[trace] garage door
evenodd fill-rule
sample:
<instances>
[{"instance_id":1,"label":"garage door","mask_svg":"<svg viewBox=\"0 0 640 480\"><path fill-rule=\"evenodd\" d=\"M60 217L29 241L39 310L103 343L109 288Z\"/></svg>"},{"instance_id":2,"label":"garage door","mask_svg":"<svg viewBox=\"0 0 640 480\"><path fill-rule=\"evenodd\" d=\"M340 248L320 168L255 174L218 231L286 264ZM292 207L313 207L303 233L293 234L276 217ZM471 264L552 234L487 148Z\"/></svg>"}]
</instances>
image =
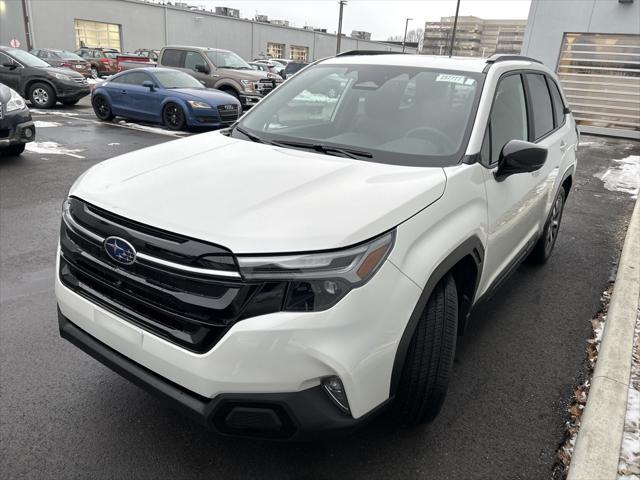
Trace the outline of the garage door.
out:
<instances>
[{"instance_id":1,"label":"garage door","mask_svg":"<svg viewBox=\"0 0 640 480\"><path fill-rule=\"evenodd\" d=\"M558 68L558 74L570 106L582 131L615 135L640 139L640 35L625 35L578 33L567 33L564 37Z\"/></svg>"}]
</instances>

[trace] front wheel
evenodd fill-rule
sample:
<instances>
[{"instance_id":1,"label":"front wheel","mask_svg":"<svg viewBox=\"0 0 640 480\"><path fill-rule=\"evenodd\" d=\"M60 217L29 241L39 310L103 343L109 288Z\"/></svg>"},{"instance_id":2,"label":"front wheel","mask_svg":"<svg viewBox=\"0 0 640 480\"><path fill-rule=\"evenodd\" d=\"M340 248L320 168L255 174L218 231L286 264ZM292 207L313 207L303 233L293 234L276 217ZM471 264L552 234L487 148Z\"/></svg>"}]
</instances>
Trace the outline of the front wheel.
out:
<instances>
[{"instance_id":1,"label":"front wheel","mask_svg":"<svg viewBox=\"0 0 640 480\"><path fill-rule=\"evenodd\" d=\"M27 144L21 143L17 144L11 145L2 149L0 149L0 151L3 155L12 156L18 156L24 152Z\"/></svg>"},{"instance_id":2,"label":"front wheel","mask_svg":"<svg viewBox=\"0 0 640 480\"><path fill-rule=\"evenodd\" d=\"M54 106L56 102L56 96L55 92L48 84L42 83L36 83L30 88L29 93L29 98L33 106L39 108L50 108Z\"/></svg>"},{"instance_id":3,"label":"front wheel","mask_svg":"<svg viewBox=\"0 0 640 480\"><path fill-rule=\"evenodd\" d=\"M554 201L552 210L543 230L542 234L533 249L528 259L532 263L543 264L547 262L554 248L558 235L566 197L566 193L564 187L560 187L559 191Z\"/></svg>"},{"instance_id":4,"label":"front wheel","mask_svg":"<svg viewBox=\"0 0 640 480\"><path fill-rule=\"evenodd\" d=\"M417 425L427 423L436 417L444 401L452 368L457 338L458 310L457 287L451 274L447 274L435 287L421 316L408 349L394 405L396 416L404 425Z\"/></svg>"},{"instance_id":5,"label":"front wheel","mask_svg":"<svg viewBox=\"0 0 640 480\"><path fill-rule=\"evenodd\" d=\"M98 118L103 121L111 121L114 117L110 104L108 100L105 96L101 95L95 95L92 101L92 105L95 113Z\"/></svg>"},{"instance_id":6,"label":"front wheel","mask_svg":"<svg viewBox=\"0 0 640 480\"><path fill-rule=\"evenodd\" d=\"M171 130L181 130L185 127L186 121L184 112L180 106L174 103L169 103L164 107L162 116L164 124Z\"/></svg>"}]
</instances>

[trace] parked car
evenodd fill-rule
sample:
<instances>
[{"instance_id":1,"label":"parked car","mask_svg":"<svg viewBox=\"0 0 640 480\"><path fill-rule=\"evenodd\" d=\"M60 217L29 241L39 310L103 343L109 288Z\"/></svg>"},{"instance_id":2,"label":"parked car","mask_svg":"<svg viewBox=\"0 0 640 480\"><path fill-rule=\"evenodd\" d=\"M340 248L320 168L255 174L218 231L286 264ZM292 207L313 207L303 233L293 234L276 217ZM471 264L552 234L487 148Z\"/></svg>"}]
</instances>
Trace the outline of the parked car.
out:
<instances>
[{"instance_id":1,"label":"parked car","mask_svg":"<svg viewBox=\"0 0 640 480\"><path fill-rule=\"evenodd\" d=\"M59 67L65 67L77 72L88 78L92 76L91 69L91 64L73 52L63 50L47 49L34 49L30 53L45 61L52 66Z\"/></svg>"},{"instance_id":2,"label":"parked car","mask_svg":"<svg viewBox=\"0 0 640 480\"><path fill-rule=\"evenodd\" d=\"M183 72L171 69L159 68L140 68L119 73L95 87L92 96L92 105L97 117L103 121L107 121L119 116L135 120L164 124L167 128L174 130L182 130L188 127L219 128L231 125L237 120L241 111L240 104L235 97L220 91L206 88L191 76Z\"/></svg>"},{"instance_id":3,"label":"parked car","mask_svg":"<svg viewBox=\"0 0 640 480\"><path fill-rule=\"evenodd\" d=\"M158 61L159 57L160 50L152 49L139 49L134 52L137 55L149 58L151 61L156 62Z\"/></svg>"},{"instance_id":4,"label":"parked car","mask_svg":"<svg viewBox=\"0 0 640 480\"><path fill-rule=\"evenodd\" d=\"M575 176L578 133L554 72L535 60L512 55L462 59L416 55L347 53L315 63L278 88L227 130L198 135L126 154L94 166L75 182L63 207L56 288L61 335L114 370L173 404L209 428L222 433L296 440L352 430L385 410L393 409L398 422L416 426L434 419L445 400L458 334L463 334L473 306L493 293L525 258L539 264L549 260L558 236L564 205ZM340 87L336 97L316 94L313 114L294 100L326 88L327 77Z\"/></svg>"},{"instance_id":5,"label":"parked car","mask_svg":"<svg viewBox=\"0 0 640 480\"><path fill-rule=\"evenodd\" d=\"M262 59L258 59L253 61L253 63L262 64L264 64L270 67L270 72L275 73L279 75L281 75L281 71L282 72L286 66L281 63L274 61L266 60Z\"/></svg>"},{"instance_id":6,"label":"parked car","mask_svg":"<svg viewBox=\"0 0 640 480\"><path fill-rule=\"evenodd\" d=\"M72 105L91 92L86 78L82 75L67 68L61 68L53 67L43 60L23 50L0 46L0 82L15 90L23 96L31 101L32 106L40 108L52 108L58 101L65 105Z\"/></svg>"},{"instance_id":7,"label":"parked car","mask_svg":"<svg viewBox=\"0 0 640 480\"><path fill-rule=\"evenodd\" d=\"M105 48L90 48L84 47L75 51L76 54L88 61L91 65L91 74L94 79L104 76L108 76L117 73L117 65L116 61L119 51L115 49Z\"/></svg>"},{"instance_id":8,"label":"parked car","mask_svg":"<svg viewBox=\"0 0 640 480\"><path fill-rule=\"evenodd\" d=\"M236 97L245 109L254 105L275 88L283 80L276 78L269 78L266 72L258 72L252 69L250 65L235 53L227 50L199 47L167 46L162 49L158 66L175 68L190 74L210 88L216 88Z\"/></svg>"},{"instance_id":9,"label":"parked car","mask_svg":"<svg viewBox=\"0 0 640 480\"><path fill-rule=\"evenodd\" d=\"M126 70L130 70L136 68L149 67L157 64L148 57L131 54L118 54L116 58L116 70L118 73Z\"/></svg>"},{"instance_id":10,"label":"parked car","mask_svg":"<svg viewBox=\"0 0 640 480\"><path fill-rule=\"evenodd\" d=\"M281 79L282 77L277 73L275 68L265 63L255 62L249 62L249 64L254 70L267 72L268 78Z\"/></svg>"},{"instance_id":11,"label":"parked car","mask_svg":"<svg viewBox=\"0 0 640 480\"><path fill-rule=\"evenodd\" d=\"M309 64L305 62L294 62L292 61L287 64L282 74L283 78L287 79L294 75Z\"/></svg>"},{"instance_id":12,"label":"parked car","mask_svg":"<svg viewBox=\"0 0 640 480\"><path fill-rule=\"evenodd\" d=\"M25 145L35 139L35 127L29 110L22 96L16 91L1 83L0 84L0 154L11 156L16 156L21 154L25 149Z\"/></svg>"}]
</instances>

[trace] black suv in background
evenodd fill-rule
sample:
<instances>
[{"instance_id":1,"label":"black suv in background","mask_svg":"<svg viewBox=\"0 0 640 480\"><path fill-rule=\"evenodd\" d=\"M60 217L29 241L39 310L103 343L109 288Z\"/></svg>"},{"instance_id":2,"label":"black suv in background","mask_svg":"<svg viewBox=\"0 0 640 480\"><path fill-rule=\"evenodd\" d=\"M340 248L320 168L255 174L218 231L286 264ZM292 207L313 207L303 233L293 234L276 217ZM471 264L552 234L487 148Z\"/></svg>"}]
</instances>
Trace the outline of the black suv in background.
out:
<instances>
[{"instance_id":1,"label":"black suv in background","mask_svg":"<svg viewBox=\"0 0 640 480\"><path fill-rule=\"evenodd\" d=\"M287 79L294 75L299 71L310 64L309 63L303 62L296 62L292 61L287 64L284 70L280 75L285 79Z\"/></svg>"},{"instance_id":2,"label":"black suv in background","mask_svg":"<svg viewBox=\"0 0 640 480\"><path fill-rule=\"evenodd\" d=\"M20 155L25 149L25 143L35 140L35 127L29 111L22 97L14 90L0 83L0 155Z\"/></svg>"},{"instance_id":3,"label":"black suv in background","mask_svg":"<svg viewBox=\"0 0 640 480\"><path fill-rule=\"evenodd\" d=\"M13 89L30 100L33 106L39 108L52 108L58 101L66 105L72 105L76 103L83 97L90 93L90 88L84 76L66 68L56 68L35 56L23 50L0 46L0 82Z\"/></svg>"}]
</instances>

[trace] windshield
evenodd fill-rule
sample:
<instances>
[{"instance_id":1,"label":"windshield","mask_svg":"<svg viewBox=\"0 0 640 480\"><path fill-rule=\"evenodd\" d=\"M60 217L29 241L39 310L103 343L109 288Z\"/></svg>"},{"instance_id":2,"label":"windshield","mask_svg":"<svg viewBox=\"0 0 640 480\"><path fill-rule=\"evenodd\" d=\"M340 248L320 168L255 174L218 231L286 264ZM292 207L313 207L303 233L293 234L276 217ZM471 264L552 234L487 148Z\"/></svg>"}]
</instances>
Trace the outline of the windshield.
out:
<instances>
[{"instance_id":1,"label":"windshield","mask_svg":"<svg viewBox=\"0 0 640 480\"><path fill-rule=\"evenodd\" d=\"M154 72L154 74L161 86L168 89L175 88L204 88L200 82L190 75L180 71L165 71L159 70Z\"/></svg>"},{"instance_id":2,"label":"windshield","mask_svg":"<svg viewBox=\"0 0 640 480\"><path fill-rule=\"evenodd\" d=\"M51 65L46 62L31 54L23 50L11 48L9 48L4 51L10 55L23 65L30 67L36 67L40 68L44 67L48 67Z\"/></svg>"},{"instance_id":3,"label":"windshield","mask_svg":"<svg viewBox=\"0 0 640 480\"><path fill-rule=\"evenodd\" d=\"M58 56L65 60L84 61L81 57L76 54L72 52L66 51L58 51L60 52L56 52Z\"/></svg>"},{"instance_id":4,"label":"windshield","mask_svg":"<svg viewBox=\"0 0 640 480\"><path fill-rule=\"evenodd\" d=\"M245 70L252 70L251 66L239 56L233 52L227 51L205 51L207 56L217 68L225 68Z\"/></svg>"},{"instance_id":5,"label":"windshield","mask_svg":"<svg viewBox=\"0 0 640 480\"><path fill-rule=\"evenodd\" d=\"M295 148L300 148L301 143L311 146L331 146L344 149L353 149L370 154L368 160L376 162L420 166L443 166L457 164L463 153L480 93L481 73L438 70L410 67L375 65L325 65L321 64L304 70L275 90L262 102L255 106L239 123L240 130L233 130L231 135L246 139L243 130L258 139L270 142L296 142Z\"/></svg>"}]
</instances>

